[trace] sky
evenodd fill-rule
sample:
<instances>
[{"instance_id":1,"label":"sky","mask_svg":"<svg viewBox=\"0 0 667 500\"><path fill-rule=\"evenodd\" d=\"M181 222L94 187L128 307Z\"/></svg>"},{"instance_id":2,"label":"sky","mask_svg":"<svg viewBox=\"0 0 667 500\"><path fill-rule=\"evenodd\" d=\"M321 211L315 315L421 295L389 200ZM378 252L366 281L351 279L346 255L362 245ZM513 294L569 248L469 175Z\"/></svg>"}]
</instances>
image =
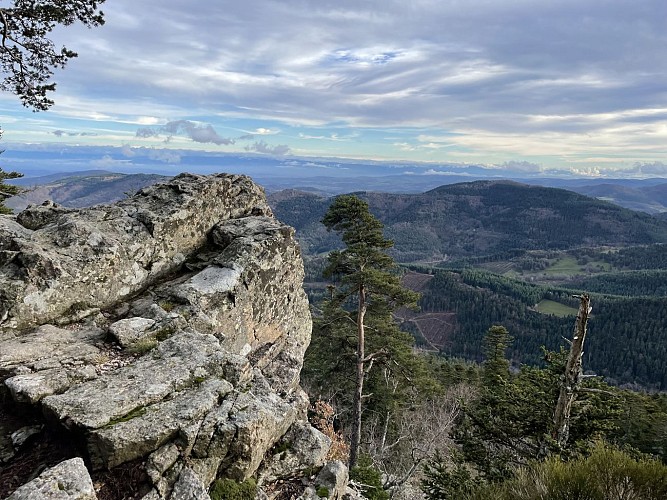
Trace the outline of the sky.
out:
<instances>
[{"instance_id":1,"label":"sky","mask_svg":"<svg viewBox=\"0 0 667 500\"><path fill-rule=\"evenodd\" d=\"M107 24L91 30L76 25L58 29L52 39L80 54L56 75L55 105L47 112L33 113L22 108L16 96L0 94L0 121L7 150L13 145L116 146L129 153L138 148L153 150L169 161L171 151L193 150L281 157L349 158L434 164L479 165L494 169L594 177L617 176L638 177L667 176L667 2L660 0L248 0L241 2L195 2L183 0L110 0L103 5Z\"/></svg>"}]
</instances>

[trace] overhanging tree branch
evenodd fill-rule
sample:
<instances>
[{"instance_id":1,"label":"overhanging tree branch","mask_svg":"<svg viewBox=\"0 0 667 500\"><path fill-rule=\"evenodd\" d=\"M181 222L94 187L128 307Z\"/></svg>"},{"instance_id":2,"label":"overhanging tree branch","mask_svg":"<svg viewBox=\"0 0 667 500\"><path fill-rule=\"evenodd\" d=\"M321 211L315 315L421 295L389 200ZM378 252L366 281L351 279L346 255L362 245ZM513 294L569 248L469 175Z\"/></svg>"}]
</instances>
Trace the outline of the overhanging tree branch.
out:
<instances>
[{"instance_id":1,"label":"overhanging tree branch","mask_svg":"<svg viewBox=\"0 0 667 500\"><path fill-rule=\"evenodd\" d=\"M98 9L105 0L72 0L68 1L54 0L15 0L11 7L0 8L0 28L2 35L0 42L0 69L6 76L0 83L0 89L14 93L19 97L23 105L36 111L48 110L55 103L47 94L55 90L56 84L50 80L56 68L64 68L71 58L77 57L76 53L65 47L58 50L53 41L47 38L57 25L68 26L78 21L86 26L93 27L104 24L103 12Z\"/></svg>"}]
</instances>

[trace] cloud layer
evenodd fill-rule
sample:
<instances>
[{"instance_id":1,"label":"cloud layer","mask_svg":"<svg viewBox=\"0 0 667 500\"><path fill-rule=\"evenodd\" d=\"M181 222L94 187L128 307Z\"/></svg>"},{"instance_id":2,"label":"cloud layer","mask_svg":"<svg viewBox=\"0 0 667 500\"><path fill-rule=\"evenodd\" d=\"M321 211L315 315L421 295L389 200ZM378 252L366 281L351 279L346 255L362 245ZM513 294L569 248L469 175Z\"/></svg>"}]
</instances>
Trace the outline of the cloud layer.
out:
<instances>
[{"instance_id":1,"label":"cloud layer","mask_svg":"<svg viewBox=\"0 0 667 500\"><path fill-rule=\"evenodd\" d=\"M662 0L623 3L616 0L563 0L556 2L489 0L454 1L324 0L307 4L294 0L236 3L116 0L105 5L107 25L93 32L74 27L61 30L61 41L81 54L58 78L59 87L51 117L105 125L90 132L111 137L110 127L129 123L136 140L188 139L191 143L270 154L310 154L506 164L518 166L567 165L579 168L631 169L665 160L667 137L667 30L667 4Z\"/></svg>"}]
</instances>

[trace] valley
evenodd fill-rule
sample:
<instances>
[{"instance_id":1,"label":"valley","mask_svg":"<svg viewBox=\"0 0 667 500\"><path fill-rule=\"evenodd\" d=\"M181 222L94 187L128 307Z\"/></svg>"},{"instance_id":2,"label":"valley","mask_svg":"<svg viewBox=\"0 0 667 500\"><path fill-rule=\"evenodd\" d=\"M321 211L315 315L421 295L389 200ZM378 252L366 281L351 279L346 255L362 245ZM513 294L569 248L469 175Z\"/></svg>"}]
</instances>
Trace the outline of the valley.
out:
<instances>
[{"instance_id":1,"label":"valley","mask_svg":"<svg viewBox=\"0 0 667 500\"><path fill-rule=\"evenodd\" d=\"M543 365L541 346L557 351L571 332L578 302L572 295L590 292L594 310L585 362L587 373L601 375L612 384L663 391L667 388L664 360L667 356L667 285L666 227L663 220L564 190L521 185L507 182L475 182L438 188L423 194L403 195L380 193L358 193L385 225L385 233L395 241L391 254L407 271L403 285L421 293L420 312L402 311L397 315L422 349L461 359L481 361L483 336L491 325L503 324L514 338L510 355L516 370L522 364ZM307 268L307 280L320 283L326 253L340 243L318 223L330 200L310 193L292 192L269 198L278 217L296 227ZM311 301L320 299L326 291L322 287L310 289Z\"/></svg>"}]
</instances>

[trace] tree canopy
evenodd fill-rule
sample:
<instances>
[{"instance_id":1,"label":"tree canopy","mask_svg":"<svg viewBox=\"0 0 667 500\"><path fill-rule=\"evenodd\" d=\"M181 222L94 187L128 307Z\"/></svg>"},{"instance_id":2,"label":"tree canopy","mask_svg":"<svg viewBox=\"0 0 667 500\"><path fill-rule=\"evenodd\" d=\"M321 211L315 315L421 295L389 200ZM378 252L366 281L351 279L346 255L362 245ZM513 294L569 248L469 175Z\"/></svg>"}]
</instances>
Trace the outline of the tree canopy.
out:
<instances>
[{"instance_id":1,"label":"tree canopy","mask_svg":"<svg viewBox=\"0 0 667 500\"><path fill-rule=\"evenodd\" d=\"M55 69L64 67L70 59L78 55L64 46L59 51L48 36L57 25L69 26L78 21L89 27L104 25L103 12L98 9L105 0L15 0L11 6L0 8L0 29L2 33L0 41L0 67L6 78L0 83L0 89L14 93L19 97L23 105L36 111L47 110L55 103L47 94L55 90L56 84L50 80Z\"/></svg>"},{"instance_id":2,"label":"tree canopy","mask_svg":"<svg viewBox=\"0 0 667 500\"><path fill-rule=\"evenodd\" d=\"M36 111L48 110L54 103L48 93L55 91L56 85L51 79L56 68L64 68L71 58L77 57L77 53L63 46L59 51L48 35L59 25L68 26L78 22L92 28L104 24L104 13L98 8L106 0L14 0L10 7L0 7L0 70L4 75L4 79L0 81L0 90L7 91L17 95L24 106ZM12 213L3 203L6 199L21 192L18 187L5 183L5 180L21 177L19 172L7 172L0 168L0 214Z\"/></svg>"}]
</instances>

